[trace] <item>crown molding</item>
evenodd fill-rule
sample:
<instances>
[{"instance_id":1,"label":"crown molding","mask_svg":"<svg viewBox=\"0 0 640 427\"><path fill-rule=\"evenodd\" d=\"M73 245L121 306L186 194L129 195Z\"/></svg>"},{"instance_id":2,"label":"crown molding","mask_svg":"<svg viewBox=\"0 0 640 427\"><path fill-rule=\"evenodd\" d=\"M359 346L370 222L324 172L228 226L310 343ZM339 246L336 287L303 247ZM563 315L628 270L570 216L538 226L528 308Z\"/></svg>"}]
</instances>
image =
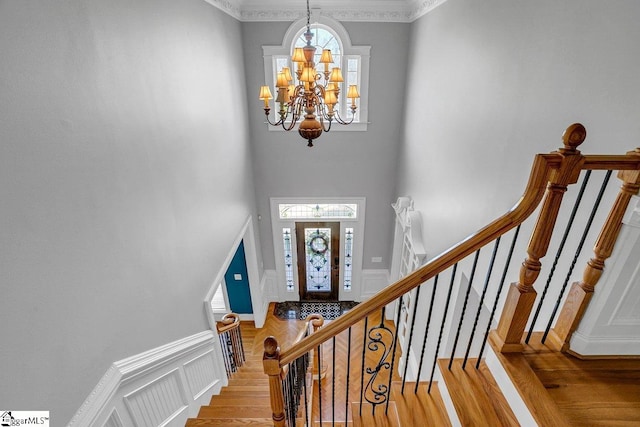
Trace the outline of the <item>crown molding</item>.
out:
<instances>
[{"instance_id":1,"label":"crown molding","mask_svg":"<svg viewBox=\"0 0 640 427\"><path fill-rule=\"evenodd\" d=\"M320 16L327 17L339 21L384 22L412 22L439 6L448 0L414 0L373 2L359 1L349 2L349 6L345 6L346 2L330 0L319 0L314 2L312 9L317 9ZM207 2L240 21L249 22L292 21L306 17L305 5L298 0L279 0L277 4L263 0L259 1L251 0L204 0Z\"/></svg>"}]
</instances>

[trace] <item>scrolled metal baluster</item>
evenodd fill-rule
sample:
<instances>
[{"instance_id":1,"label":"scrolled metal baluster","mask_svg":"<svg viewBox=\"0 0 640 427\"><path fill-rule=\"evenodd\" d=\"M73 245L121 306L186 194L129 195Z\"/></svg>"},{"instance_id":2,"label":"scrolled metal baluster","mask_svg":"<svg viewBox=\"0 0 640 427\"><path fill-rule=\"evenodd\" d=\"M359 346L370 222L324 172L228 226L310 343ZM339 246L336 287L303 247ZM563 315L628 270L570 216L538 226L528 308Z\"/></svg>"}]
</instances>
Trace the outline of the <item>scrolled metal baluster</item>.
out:
<instances>
[{"instance_id":1,"label":"scrolled metal baluster","mask_svg":"<svg viewBox=\"0 0 640 427\"><path fill-rule=\"evenodd\" d=\"M384 306L381 311L381 320L380 325L372 328L367 333L369 340L367 347L370 351L375 352L383 351L375 367L366 367L366 373L370 375L365 391L364 397L372 406L372 412L375 416L375 409L377 405L382 404L386 402L389 388L385 383L376 383L376 379L382 370L391 370L391 364L385 361L391 352L392 346L393 332L384 324L385 312ZM384 341L385 335L388 338L389 344Z\"/></svg>"},{"instance_id":2,"label":"scrolled metal baluster","mask_svg":"<svg viewBox=\"0 0 640 427\"><path fill-rule=\"evenodd\" d=\"M398 326L400 321L402 309L401 310L402 295L398 300L398 305L396 321L393 335L392 356L391 365L389 373L388 388L387 399L385 409L385 415L388 415L388 411L390 399L391 388L393 376L393 368L395 363L395 359L397 346Z\"/></svg>"}]
</instances>

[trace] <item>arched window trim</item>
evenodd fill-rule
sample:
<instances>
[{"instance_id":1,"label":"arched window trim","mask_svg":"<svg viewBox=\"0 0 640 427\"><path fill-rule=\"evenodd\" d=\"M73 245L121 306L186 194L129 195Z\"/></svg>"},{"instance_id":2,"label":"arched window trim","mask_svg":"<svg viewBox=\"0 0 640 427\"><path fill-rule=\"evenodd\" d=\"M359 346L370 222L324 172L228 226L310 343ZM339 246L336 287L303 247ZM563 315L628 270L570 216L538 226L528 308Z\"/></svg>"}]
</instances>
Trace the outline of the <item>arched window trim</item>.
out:
<instances>
[{"instance_id":1,"label":"arched window trim","mask_svg":"<svg viewBox=\"0 0 640 427\"><path fill-rule=\"evenodd\" d=\"M360 88L359 121L346 126L332 126L331 131L366 131L368 120L368 99L369 77L370 45L352 46L348 31L337 21L319 14L318 10L311 10L310 25L320 24L329 28L338 37L342 50L343 64L350 58L359 58ZM285 34L281 46L263 45L265 82L272 87L275 80L276 70L276 58L290 58L292 46L301 29L305 27L307 22L306 17L292 23ZM283 131L282 127L267 126L270 131Z\"/></svg>"}]
</instances>

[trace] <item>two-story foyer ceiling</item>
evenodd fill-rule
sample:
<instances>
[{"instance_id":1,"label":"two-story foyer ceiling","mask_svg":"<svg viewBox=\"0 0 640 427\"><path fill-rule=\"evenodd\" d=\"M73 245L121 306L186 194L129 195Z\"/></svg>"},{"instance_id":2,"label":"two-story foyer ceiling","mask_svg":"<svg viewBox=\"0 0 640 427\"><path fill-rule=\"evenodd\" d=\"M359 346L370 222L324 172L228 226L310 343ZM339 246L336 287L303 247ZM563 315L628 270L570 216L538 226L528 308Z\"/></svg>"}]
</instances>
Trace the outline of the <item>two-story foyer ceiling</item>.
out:
<instances>
[{"instance_id":1,"label":"two-story foyer ceiling","mask_svg":"<svg viewBox=\"0 0 640 427\"><path fill-rule=\"evenodd\" d=\"M411 22L438 6L447 0L309 0L312 12L341 21L396 22ZM306 17L306 0L204 0L241 21L292 21Z\"/></svg>"}]
</instances>

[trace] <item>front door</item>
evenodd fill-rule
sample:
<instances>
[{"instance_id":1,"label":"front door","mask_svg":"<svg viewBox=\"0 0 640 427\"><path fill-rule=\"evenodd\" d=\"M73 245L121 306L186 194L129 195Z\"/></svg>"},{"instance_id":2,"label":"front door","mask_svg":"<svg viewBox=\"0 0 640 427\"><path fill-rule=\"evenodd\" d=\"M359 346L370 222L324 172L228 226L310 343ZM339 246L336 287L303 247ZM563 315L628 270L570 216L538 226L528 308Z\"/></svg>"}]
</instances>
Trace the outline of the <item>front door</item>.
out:
<instances>
[{"instance_id":1,"label":"front door","mask_svg":"<svg viewBox=\"0 0 640 427\"><path fill-rule=\"evenodd\" d=\"M296 222L296 235L298 262L298 269L300 300L338 300L339 280L339 244L340 222Z\"/></svg>"}]
</instances>

